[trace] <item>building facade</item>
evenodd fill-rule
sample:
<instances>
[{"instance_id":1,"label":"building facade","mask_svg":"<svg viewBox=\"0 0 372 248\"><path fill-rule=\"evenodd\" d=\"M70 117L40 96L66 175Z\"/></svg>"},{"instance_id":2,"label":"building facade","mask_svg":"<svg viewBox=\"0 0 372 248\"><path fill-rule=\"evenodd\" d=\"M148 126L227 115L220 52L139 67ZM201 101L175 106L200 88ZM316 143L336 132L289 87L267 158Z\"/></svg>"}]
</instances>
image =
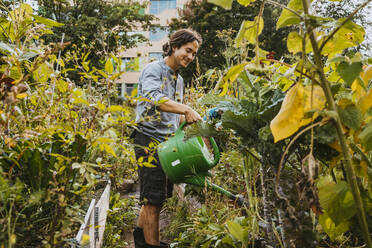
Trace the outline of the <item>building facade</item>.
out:
<instances>
[{"instance_id":1,"label":"building facade","mask_svg":"<svg viewBox=\"0 0 372 248\"><path fill-rule=\"evenodd\" d=\"M161 26L154 31L142 31L140 30L136 31L149 39L149 43L138 44L138 46L127 50L119 55L122 60L122 68L125 72L118 81L118 85L120 94L124 98L126 94L130 95L135 87L136 88L138 81L140 72L146 64L158 59L162 59L162 46L168 39L168 25L172 18L178 18L178 9L182 8L187 0L150 0L150 3L145 11L146 13L155 15L158 19L155 23Z\"/></svg>"}]
</instances>

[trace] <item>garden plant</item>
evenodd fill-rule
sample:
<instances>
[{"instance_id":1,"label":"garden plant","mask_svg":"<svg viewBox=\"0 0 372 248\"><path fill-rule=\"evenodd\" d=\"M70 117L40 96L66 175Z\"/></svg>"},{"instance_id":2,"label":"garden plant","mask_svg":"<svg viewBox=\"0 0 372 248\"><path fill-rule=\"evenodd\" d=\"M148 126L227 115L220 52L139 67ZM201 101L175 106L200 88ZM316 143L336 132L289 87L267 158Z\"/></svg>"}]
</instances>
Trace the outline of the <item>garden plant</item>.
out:
<instances>
[{"instance_id":1,"label":"garden plant","mask_svg":"<svg viewBox=\"0 0 372 248\"><path fill-rule=\"evenodd\" d=\"M241 7L257 6L255 18L244 20L235 36L232 30L220 30L216 39L222 39L229 53L225 53L226 67L211 68L205 73L197 69L194 80L184 97L192 107L207 115L210 108L216 107L220 116L186 127L187 137L198 135L215 137L222 152L221 161L211 173L213 182L243 195L247 204L241 207L207 188L186 187L186 191L197 196L202 206L191 211L186 204L174 198L167 203L166 208L171 219L166 235L174 247L372 247L372 60L358 51L365 36L365 29L353 21L354 16L372 1L368 0L349 12L347 17L336 19L313 14L310 0L291 0L286 4L272 0L237 0ZM130 137L131 128L135 127L133 109L134 96L125 101L118 101L115 81L125 73L120 70L121 60L112 53L93 51L94 47L82 40L77 44L65 42L65 35L53 33L64 24L37 15L27 3L20 3L12 8L1 3L0 34L0 135L0 247L66 247L72 244L94 192L110 179L114 184L105 239L105 247L124 247L129 244L124 238L124 230L132 228L135 217L133 209L137 202L132 198L122 199L118 189L124 178L134 178L136 165L150 166L134 159ZM288 34L286 41L289 55L278 59L263 48L259 39L264 29L264 10L269 7L280 12L275 29L287 28ZM209 0L208 2L228 10L232 9L233 0ZM90 53L103 54L98 64L90 61Z\"/></svg>"}]
</instances>

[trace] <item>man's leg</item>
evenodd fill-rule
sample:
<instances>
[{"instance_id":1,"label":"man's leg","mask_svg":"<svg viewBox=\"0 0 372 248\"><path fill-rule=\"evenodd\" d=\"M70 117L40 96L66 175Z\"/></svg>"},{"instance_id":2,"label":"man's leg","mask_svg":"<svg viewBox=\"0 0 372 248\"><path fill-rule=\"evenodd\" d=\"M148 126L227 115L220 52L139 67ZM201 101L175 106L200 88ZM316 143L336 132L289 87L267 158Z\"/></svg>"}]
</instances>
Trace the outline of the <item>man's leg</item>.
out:
<instances>
[{"instance_id":1,"label":"man's leg","mask_svg":"<svg viewBox=\"0 0 372 248\"><path fill-rule=\"evenodd\" d=\"M159 206L147 204L142 206L138 220L138 227L142 228L143 230L146 243L150 245L160 245L159 228L159 219L161 207Z\"/></svg>"}]
</instances>

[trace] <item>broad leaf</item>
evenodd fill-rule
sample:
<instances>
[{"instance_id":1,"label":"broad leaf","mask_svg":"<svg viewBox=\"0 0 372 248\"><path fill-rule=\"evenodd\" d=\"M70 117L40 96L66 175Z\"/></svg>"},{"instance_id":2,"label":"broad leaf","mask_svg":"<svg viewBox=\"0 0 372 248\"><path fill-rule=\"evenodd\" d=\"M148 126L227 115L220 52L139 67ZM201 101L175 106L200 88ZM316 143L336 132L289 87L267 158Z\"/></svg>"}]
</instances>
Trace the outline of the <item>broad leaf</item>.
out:
<instances>
[{"instance_id":1,"label":"broad leaf","mask_svg":"<svg viewBox=\"0 0 372 248\"><path fill-rule=\"evenodd\" d=\"M350 104L345 105L347 106L339 106L338 110L341 121L346 127L354 129L356 131L359 129L362 123L362 114L359 108L352 103Z\"/></svg>"},{"instance_id":2,"label":"broad leaf","mask_svg":"<svg viewBox=\"0 0 372 248\"><path fill-rule=\"evenodd\" d=\"M238 48L242 43L244 39L250 43L255 45L257 36L261 34L264 27L264 22L262 16L259 20L257 19L259 18L255 17L254 21L244 21L241 25L240 29L237 36L235 40L235 44ZM257 30L257 23L258 25L258 33Z\"/></svg>"},{"instance_id":3,"label":"broad leaf","mask_svg":"<svg viewBox=\"0 0 372 248\"><path fill-rule=\"evenodd\" d=\"M323 229L325 231L332 241L336 239L337 237L341 235L349 229L349 225L348 222L343 222L339 224L336 227L336 225L328 215L325 211L324 213L319 216L319 222Z\"/></svg>"},{"instance_id":4,"label":"broad leaf","mask_svg":"<svg viewBox=\"0 0 372 248\"><path fill-rule=\"evenodd\" d=\"M327 42L322 51L322 55L326 55L331 58L340 53L347 48L356 46L363 42L364 38L365 32L363 27L349 20L347 23L342 26L328 42ZM335 29L346 19L342 18L335 23Z\"/></svg>"},{"instance_id":5,"label":"broad leaf","mask_svg":"<svg viewBox=\"0 0 372 248\"><path fill-rule=\"evenodd\" d=\"M230 221L226 223L227 226L230 234L239 241L242 242L244 242L244 229L241 225L234 221Z\"/></svg>"},{"instance_id":6,"label":"broad leaf","mask_svg":"<svg viewBox=\"0 0 372 248\"><path fill-rule=\"evenodd\" d=\"M321 178L318 184L319 194L319 200L322 208L325 210L336 226L348 220L353 217L356 213L356 208L351 190L349 185L344 181L340 181L337 183L333 182L330 176Z\"/></svg>"},{"instance_id":7,"label":"broad leaf","mask_svg":"<svg viewBox=\"0 0 372 248\"><path fill-rule=\"evenodd\" d=\"M32 15L32 16L35 20L35 22L43 24L49 27L60 27L64 25L63 23L60 23L50 19L42 17L36 15Z\"/></svg>"},{"instance_id":8,"label":"broad leaf","mask_svg":"<svg viewBox=\"0 0 372 248\"><path fill-rule=\"evenodd\" d=\"M294 54L299 53L297 52L302 52L302 38L297 32L293 31L294 32L289 33L287 40L287 45L288 51Z\"/></svg>"},{"instance_id":9,"label":"broad leaf","mask_svg":"<svg viewBox=\"0 0 372 248\"><path fill-rule=\"evenodd\" d=\"M363 115L372 107L372 89L370 89L368 93L368 94L365 95L358 100L357 105L360 109Z\"/></svg>"},{"instance_id":10,"label":"broad leaf","mask_svg":"<svg viewBox=\"0 0 372 248\"><path fill-rule=\"evenodd\" d=\"M369 123L363 130L359 135L358 138L360 139L363 146L366 151L368 151L372 150L372 123Z\"/></svg>"},{"instance_id":11,"label":"broad leaf","mask_svg":"<svg viewBox=\"0 0 372 248\"><path fill-rule=\"evenodd\" d=\"M326 101L322 88L319 86L313 86L313 90L310 85L305 88L299 83L298 83L289 90L285 97L279 112L271 122L270 127L274 137L275 142L279 141L288 137L295 133L299 128L310 123L312 120L312 118L306 118L304 114L312 110L319 110L323 109ZM315 115L313 118L317 117Z\"/></svg>"},{"instance_id":12,"label":"broad leaf","mask_svg":"<svg viewBox=\"0 0 372 248\"><path fill-rule=\"evenodd\" d=\"M247 6L251 3L255 1L256 0L238 0L238 3L244 6Z\"/></svg>"},{"instance_id":13,"label":"broad leaf","mask_svg":"<svg viewBox=\"0 0 372 248\"><path fill-rule=\"evenodd\" d=\"M301 19L296 15L290 11L284 8L276 24L276 29L278 29L287 26L300 23ZM300 14L303 12L302 1L300 0L292 0L288 3L287 7L295 11L299 14Z\"/></svg>"},{"instance_id":14,"label":"broad leaf","mask_svg":"<svg viewBox=\"0 0 372 248\"><path fill-rule=\"evenodd\" d=\"M232 6L232 0L207 0L208 2L219 6L227 10L230 10Z\"/></svg>"},{"instance_id":15,"label":"broad leaf","mask_svg":"<svg viewBox=\"0 0 372 248\"><path fill-rule=\"evenodd\" d=\"M342 62L338 65L337 70L337 72L345 82L348 86L350 86L362 70L362 63L360 62L358 62L350 64L346 62Z\"/></svg>"}]
</instances>

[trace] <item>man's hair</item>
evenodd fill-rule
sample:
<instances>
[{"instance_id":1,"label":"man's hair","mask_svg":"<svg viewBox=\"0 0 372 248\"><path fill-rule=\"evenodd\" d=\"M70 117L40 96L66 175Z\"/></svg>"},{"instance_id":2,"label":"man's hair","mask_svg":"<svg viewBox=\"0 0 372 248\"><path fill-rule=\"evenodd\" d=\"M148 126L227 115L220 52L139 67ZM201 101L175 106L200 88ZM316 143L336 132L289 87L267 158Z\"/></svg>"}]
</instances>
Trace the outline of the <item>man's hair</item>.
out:
<instances>
[{"instance_id":1,"label":"man's hair","mask_svg":"<svg viewBox=\"0 0 372 248\"><path fill-rule=\"evenodd\" d=\"M200 47L202 43L202 39L200 35L196 32L190 29L182 29L173 33L170 38L168 42L163 45L163 57L169 56L173 54L173 49L171 48L179 48L183 45L196 40L198 43Z\"/></svg>"}]
</instances>

